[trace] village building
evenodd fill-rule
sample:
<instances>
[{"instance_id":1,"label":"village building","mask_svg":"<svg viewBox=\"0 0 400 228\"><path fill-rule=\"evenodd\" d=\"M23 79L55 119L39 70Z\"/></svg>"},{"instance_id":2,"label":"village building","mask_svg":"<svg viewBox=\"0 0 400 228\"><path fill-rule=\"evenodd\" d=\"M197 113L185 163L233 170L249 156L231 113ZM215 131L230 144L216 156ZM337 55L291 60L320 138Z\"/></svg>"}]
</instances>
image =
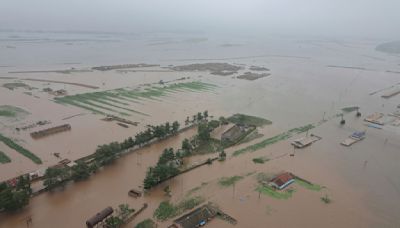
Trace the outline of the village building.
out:
<instances>
[{"instance_id":1,"label":"village building","mask_svg":"<svg viewBox=\"0 0 400 228\"><path fill-rule=\"evenodd\" d=\"M283 189L295 181L294 177L291 173L287 172L285 172L278 175L272 179L270 180L269 185L274 188L281 190Z\"/></svg>"},{"instance_id":2,"label":"village building","mask_svg":"<svg viewBox=\"0 0 400 228\"><path fill-rule=\"evenodd\" d=\"M246 130L245 126L236 124L237 125L234 125L226 131L221 135L221 142L234 142L240 138L246 131Z\"/></svg>"},{"instance_id":3,"label":"village building","mask_svg":"<svg viewBox=\"0 0 400 228\"><path fill-rule=\"evenodd\" d=\"M184 228L190 228L203 226L211 220L217 215L216 211L206 205L203 206L198 208L182 216L174 221L175 227Z\"/></svg>"}]
</instances>

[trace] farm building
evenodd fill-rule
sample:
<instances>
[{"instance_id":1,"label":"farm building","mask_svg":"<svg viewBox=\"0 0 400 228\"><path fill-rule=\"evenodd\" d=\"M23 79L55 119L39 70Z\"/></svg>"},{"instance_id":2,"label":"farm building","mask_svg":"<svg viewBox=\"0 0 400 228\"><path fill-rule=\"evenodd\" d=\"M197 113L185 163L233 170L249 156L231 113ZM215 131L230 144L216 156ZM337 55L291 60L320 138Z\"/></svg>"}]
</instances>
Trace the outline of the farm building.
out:
<instances>
[{"instance_id":1,"label":"farm building","mask_svg":"<svg viewBox=\"0 0 400 228\"><path fill-rule=\"evenodd\" d=\"M175 227L188 228L198 227L201 226L205 225L205 224L216 216L216 211L206 205L203 206L198 208L189 213L182 216L174 221L175 223Z\"/></svg>"},{"instance_id":2,"label":"farm building","mask_svg":"<svg viewBox=\"0 0 400 228\"><path fill-rule=\"evenodd\" d=\"M244 127L238 126L239 125L234 125L226 131L221 135L221 141L234 141L242 135L245 131Z\"/></svg>"},{"instance_id":3,"label":"farm building","mask_svg":"<svg viewBox=\"0 0 400 228\"><path fill-rule=\"evenodd\" d=\"M295 181L294 177L291 173L287 172L283 173L282 173L276 176L272 179L271 180L269 184L270 186L275 188L281 190L288 186L289 185Z\"/></svg>"}]
</instances>

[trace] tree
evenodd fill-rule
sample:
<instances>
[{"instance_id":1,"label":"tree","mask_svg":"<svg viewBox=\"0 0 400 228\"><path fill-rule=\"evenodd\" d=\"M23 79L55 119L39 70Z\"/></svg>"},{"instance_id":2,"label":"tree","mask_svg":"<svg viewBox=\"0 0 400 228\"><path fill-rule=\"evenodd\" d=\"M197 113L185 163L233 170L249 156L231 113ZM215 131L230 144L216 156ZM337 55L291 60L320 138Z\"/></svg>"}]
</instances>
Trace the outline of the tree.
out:
<instances>
[{"instance_id":1,"label":"tree","mask_svg":"<svg viewBox=\"0 0 400 228\"><path fill-rule=\"evenodd\" d=\"M107 228L120 228L123 224L123 220L118 217L114 216L110 216L112 217L107 218L105 222L106 222Z\"/></svg>"},{"instance_id":2,"label":"tree","mask_svg":"<svg viewBox=\"0 0 400 228\"><path fill-rule=\"evenodd\" d=\"M220 123L220 122L216 120L212 120L208 122L208 124L210 129L214 129L218 127L219 127Z\"/></svg>"},{"instance_id":3,"label":"tree","mask_svg":"<svg viewBox=\"0 0 400 228\"><path fill-rule=\"evenodd\" d=\"M117 154L121 152L121 145L117 142L112 142L112 143L99 146L98 147L95 153L95 157L96 161L99 161L101 165L106 165L111 163L116 159L117 155Z\"/></svg>"},{"instance_id":4,"label":"tree","mask_svg":"<svg viewBox=\"0 0 400 228\"><path fill-rule=\"evenodd\" d=\"M182 141L182 147L181 145L182 150L186 152L186 153L190 153L192 150L193 149L191 144L189 140L186 138Z\"/></svg>"},{"instance_id":5,"label":"tree","mask_svg":"<svg viewBox=\"0 0 400 228\"><path fill-rule=\"evenodd\" d=\"M154 137L159 138L164 138L166 135L166 129L164 125L158 125L160 126L155 126L154 129Z\"/></svg>"},{"instance_id":6,"label":"tree","mask_svg":"<svg viewBox=\"0 0 400 228\"><path fill-rule=\"evenodd\" d=\"M206 109L203 113L204 120L205 119L209 118L208 117L208 112Z\"/></svg>"},{"instance_id":7,"label":"tree","mask_svg":"<svg viewBox=\"0 0 400 228\"><path fill-rule=\"evenodd\" d=\"M135 211L134 209L130 208L128 204L120 204L118 207L118 215L120 216L117 216L123 220L121 221L125 221L129 216L129 215Z\"/></svg>"},{"instance_id":8,"label":"tree","mask_svg":"<svg viewBox=\"0 0 400 228\"><path fill-rule=\"evenodd\" d=\"M30 197L30 194L25 190L18 190L14 189L10 186L8 186L0 192L0 210L3 209L6 211L14 211L22 208L27 205L28 205Z\"/></svg>"},{"instance_id":9,"label":"tree","mask_svg":"<svg viewBox=\"0 0 400 228\"><path fill-rule=\"evenodd\" d=\"M210 134L208 126L206 123L200 123L198 127L198 136L200 140L200 141L205 142L209 140L210 138Z\"/></svg>"},{"instance_id":10,"label":"tree","mask_svg":"<svg viewBox=\"0 0 400 228\"><path fill-rule=\"evenodd\" d=\"M68 171L64 168L59 168L51 167L47 169L45 173L44 178L45 179L43 183L45 187L46 187L50 190L51 190L57 187L62 186L65 184L65 180L68 179L69 175Z\"/></svg>"},{"instance_id":11,"label":"tree","mask_svg":"<svg viewBox=\"0 0 400 228\"><path fill-rule=\"evenodd\" d=\"M3 208L6 211L14 211L22 208L27 205L28 205L31 193L32 193L29 176L27 175L23 175L18 178L15 188L6 184L4 182L0 184L0 212Z\"/></svg>"},{"instance_id":12,"label":"tree","mask_svg":"<svg viewBox=\"0 0 400 228\"><path fill-rule=\"evenodd\" d=\"M71 176L74 181L79 181L87 179L90 175L90 169L86 163L81 161L82 162L78 162L75 166L72 167L72 176Z\"/></svg>"},{"instance_id":13,"label":"tree","mask_svg":"<svg viewBox=\"0 0 400 228\"><path fill-rule=\"evenodd\" d=\"M32 192L30 180L29 175L23 175L19 177L18 180L16 187L16 190L23 190L30 195Z\"/></svg>"},{"instance_id":14,"label":"tree","mask_svg":"<svg viewBox=\"0 0 400 228\"><path fill-rule=\"evenodd\" d=\"M222 116L218 118L220 119L219 120L221 125L225 125L229 123L228 122L226 118Z\"/></svg>"},{"instance_id":15,"label":"tree","mask_svg":"<svg viewBox=\"0 0 400 228\"><path fill-rule=\"evenodd\" d=\"M158 181L154 175L154 171L152 167L151 166L148 170L147 169L146 176L144 180L144 189L149 189L154 186L158 183Z\"/></svg>"},{"instance_id":16,"label":"tree","mask_svg":"<svg viewBox=\"0 0 400 228\"><path fill-rule=\"evenodd\" d=\"M165 125L165 131L166 135L169 135L171 132L171 127L169 122L166 122Z\"/></svg>"},{"instance_id":17,"label":"tree","mask_svg":"<svg viewBox=\"0 0 400 228\"><path fill-rule=\"evenodd\" d=\"M189 116L188 116L185 121L185 125L188 125L190 121Z\"/></svg>"},{"instance_id":18,"label":"tree","mask_svg":"<svg viewBox=\"0 0 400 228\"><path fill-rule=\"evenodd\" d=\"M224 150L222 150L219 154L219 159L220 161L224 161L226 158L226 154Z\"/></svg>"},{"instance_id":19,"label":"tree","mask_svg":"<svg viewBox=\"0 0 400 228\"><path fill-rule=\"evenodd\" d=\"M180 125L178 121L174 121L172 125L172 133L175 134L177 133L180 127Z\"/></svg>"},{"instance_id":20,"label":"tree","mask_svg":"<svg viewBox=\"0 0 400 228\"><path fill-rule=\"evenodd\" d=\"M169 160L170 161L171 161L175 159L175 156L173 148L168 148L170 149L164 149L164 150L160 157L159 156L159 160L157 164L158 165L167 164Z\"/></svg>"},{"instance_id":21,"label":"tree","mask_svg":"<svg viewBox=\"0 0 400 228\"><path fill-rule=\"evenodd\" d=\"M197 120L200 121L203 119L202 113L200 112L198 112L197 115Z\"/></svg>"}]
</instances>

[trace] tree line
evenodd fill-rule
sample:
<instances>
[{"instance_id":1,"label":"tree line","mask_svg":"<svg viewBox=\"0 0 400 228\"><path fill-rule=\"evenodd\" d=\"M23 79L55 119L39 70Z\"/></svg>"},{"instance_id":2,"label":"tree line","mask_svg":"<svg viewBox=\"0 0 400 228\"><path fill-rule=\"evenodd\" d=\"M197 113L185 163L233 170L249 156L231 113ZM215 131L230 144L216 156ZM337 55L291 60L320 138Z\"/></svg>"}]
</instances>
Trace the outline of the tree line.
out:
<instances>
[{"instance_id":1,"label":"tree line","mask_svg":"<svg viewBox=\"0 0 400 228\"><path fill-rule=\"evenodd\" d=\"M206 111L203 117L200 112L196 117L196 121L200 121L198 125L198 129L196 135L190 139L185 138L182 142L181 148L175 152L173 148L164 149L163 153L160 156L158 161L156 165L148 168L143 184L145 189L149 189L170 178L180 173L181 172L180 167L182 164L182 158L187 157L193 155L193 152L204 143L208 143L211 139L210 132L211 132L220 125L220 121L216 120L209 121L207 120L208 114ZM220 161L225 160L226 154L221 146L219 153Z\"/></svg>"}]
</instances>

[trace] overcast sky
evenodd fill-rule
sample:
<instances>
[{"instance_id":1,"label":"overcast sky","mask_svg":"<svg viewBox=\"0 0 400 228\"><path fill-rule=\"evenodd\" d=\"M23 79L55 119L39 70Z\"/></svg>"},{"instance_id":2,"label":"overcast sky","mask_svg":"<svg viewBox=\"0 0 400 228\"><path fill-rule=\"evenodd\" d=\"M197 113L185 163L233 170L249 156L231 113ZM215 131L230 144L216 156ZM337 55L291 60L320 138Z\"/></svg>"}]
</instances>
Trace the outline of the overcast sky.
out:
<instances>
[{"instance_id":1,"label":"overcast sky","mask_svg":"<svg viewBox=\"0 0 400 228\"><path fill-rule=\"evenodd\" d=\"M221 32L228 31L264 33L306 34L332 36L356 36L400 39L400 0L0 0L0 29L65 30L87 30L129 32L172 30L189 30L209 32Z\"/></svg>"}]
</instances>

